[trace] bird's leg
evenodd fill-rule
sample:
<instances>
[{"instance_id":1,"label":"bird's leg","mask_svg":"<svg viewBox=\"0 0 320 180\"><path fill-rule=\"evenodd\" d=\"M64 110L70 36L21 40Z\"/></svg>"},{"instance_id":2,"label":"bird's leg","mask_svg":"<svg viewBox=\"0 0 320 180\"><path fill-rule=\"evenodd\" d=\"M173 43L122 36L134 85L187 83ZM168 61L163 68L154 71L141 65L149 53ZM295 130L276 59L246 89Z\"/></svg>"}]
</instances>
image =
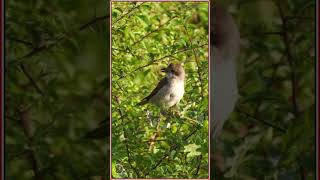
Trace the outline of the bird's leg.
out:
<instances>
[{"instance_id":1,"label":"bird's leg","mask_svg":"<svg viewBox=\"0 0 320 180\"><path fill-rule=\"evenodd\" d=\"M166 116L168 115L168 109L161 108L160 113L161 115Z\"/></svg>"},{"instance_id":2,"label":"bird's leg","mask_svg":"<svg viewBox=\"0 0 320 180\"><path fill-rule=\"evenodd\" d=\"M155 143L160 134L161 134L162 130L160 125L162 121L162 118L160 114L158 121L157 122L156 131L154 132L149 140L150 145L149 147L149 151L155 152L154 151L154 149Z\"/></svg>"},{"instance_id":3,"label":"bird's leg","mask_svg":"<svg viewBox=\"0 0 320 180\"><path fill-rule=\"evenodd\" d=\"M163 108L162 110L161 108L161 113L165 118L165 124L161 127L164 128L170 128L171 124L170 123L170 119L174 118L174 113L171 108Z\"/></svg>"},{"instance_id":4,"label":"bird's leg","mask_svg":"<svg viewBox=\"0 0 320 180\"><path fill-rule=\"evenodd\" d=\"M173 106L170 110L170 116L173 118L179 118L181 115L180 111L177 105Z\"/></svg>"},{"instance_id":5,"label":"bird's leg","mask_svg":"<svg viewBox=\"0 0 320 180\"><path fill-rule=\"evenodd\" d=\"M156 123L156 128L157 130L160 125L161 121L161 118L162 120L161 116L162 115L160 115L157 120Z\"/></svg>"},{"instance_id":6,"label":"bird's leg","mask_svg":"<svg viewBox=\"0 0 320 180\"><path fill-rule=\"evenodd\" d=\"M154 126L152 115L151 115L149 110L147 110L146 114L147 118L149 121L151 127L155 127Z\"/></svg>"}]
</instances>

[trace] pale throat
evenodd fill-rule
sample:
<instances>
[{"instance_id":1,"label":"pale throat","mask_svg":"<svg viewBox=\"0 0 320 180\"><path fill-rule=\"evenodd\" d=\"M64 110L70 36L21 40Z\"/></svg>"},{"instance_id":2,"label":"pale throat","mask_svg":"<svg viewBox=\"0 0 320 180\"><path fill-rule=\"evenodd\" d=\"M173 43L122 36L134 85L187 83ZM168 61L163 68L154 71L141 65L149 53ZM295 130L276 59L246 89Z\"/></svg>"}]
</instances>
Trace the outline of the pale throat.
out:
<instances>
[{"instance_id":1,"label":"pale throat","mask_svg":"<svg viewBox=\"0 0 320 180\"><path fill-rule=\"evenodd\" d=\"M180 81L184 81L184 77L182 76L177 76L170 72L166 74L166 76L168 79L168 80L172 81L176 80Z\"/></svg>"}]
</instances>

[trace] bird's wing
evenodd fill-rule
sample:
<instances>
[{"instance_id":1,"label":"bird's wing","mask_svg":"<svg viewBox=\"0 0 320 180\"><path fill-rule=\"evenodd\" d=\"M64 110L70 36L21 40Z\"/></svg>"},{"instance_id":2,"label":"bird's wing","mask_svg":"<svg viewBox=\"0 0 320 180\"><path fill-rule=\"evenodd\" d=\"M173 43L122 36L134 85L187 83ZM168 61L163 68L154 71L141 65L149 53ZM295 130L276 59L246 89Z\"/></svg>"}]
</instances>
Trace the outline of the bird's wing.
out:
<instances>
[{"instance_id":1,"label":"bird's wing","mask_svg":"<svg viewBox=\"0 0 320 180\"><path fill-rule=\"evenodd\" d=\"M150 95L146 97L139 103L137 104L139 105L143 105L147 103L154 95L156 95L163 86L168 83L168 80L166 76L165 78L164 78L160 81L156 87L151 93Z\"/></svg>"}]
</instances>

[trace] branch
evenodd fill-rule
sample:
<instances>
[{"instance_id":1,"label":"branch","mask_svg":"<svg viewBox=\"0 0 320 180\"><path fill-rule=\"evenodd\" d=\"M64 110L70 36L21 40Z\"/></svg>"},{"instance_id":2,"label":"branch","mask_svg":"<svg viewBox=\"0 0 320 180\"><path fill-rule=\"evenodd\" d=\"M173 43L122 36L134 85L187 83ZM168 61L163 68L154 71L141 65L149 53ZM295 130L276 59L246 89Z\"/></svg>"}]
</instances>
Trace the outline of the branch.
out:
<instances>
[{"instance_id":1,"label":"branch","mask_svg":"<svg viewBox=\"0 0 320 180\"><path fill-rule=\"evenodd\" d=\"M50 49L56 45L60 42L69 38L72 36L73 36L79 31L81 31L87 28L100 21L107 20L105 19L109 18L109 15L106 15L102 16L96 17L86 23L75 29L65 33L59 34L55 37L46 41L43 43L39 44L35 47L29 52L13 61L11 62L13 63L18 62L16 61L20 62L24 59L29 58L45 50L46 50Z\"/></svg>"},{"instance_id":2,"label":"branch","mask_svg":"<svg viewBox=\"0 0 320 180\"><path fill-rule=\"evenodd\" d=\"M81 31L93 25L94 24L95 24L100 21L107 20L105 19L109 18L109 15L105 15L103 16L97 17L91 20L85 24L79 27L78 30Z\"/></svg>"},{"instance_id":3,"label":"branch","mask_svg":"<svg viewBox=\"0 0 320 180\"><path fill-rule=\"evenodd\" d=\"M260 100L257 104L254 111L253 115L250 114L241 110L238 107L237 110L240 113L246 114L245 115L248 117L254 118L253 119L261 122L266 125L274 128L282 132L286 132L287 131L283 128L281 128L269 122L262 120L257 117L259 114L259 110L263 102L263 100ZM273 70L272 74L271 81L267 88L268 90L271 89L272 85L273 84L277 74L278 69L282 64L282 59L286 56L282 56L280 59L279 63L274 64L273 66Z\"/></svg>"},{"instance_id":4,"label":"branch","mask_svg":"<svg viewBox=\"0 0 320 180\"><path fill-rule=\"evenodd\" d=\"M295 72L295 64L291 49L289 35L287 32L288 28L288 24L287 20L280 3L276 2L277 7L279 11L281 20L282 20L282 33L283 31L282 37L285 47L286 54L287 56L287 60L289 64L291 71L290 76L291 80L292 98L292 104L293 112L296 118L298 117L299 113L297 102L297 80Z\"/></svg>"},{"instance_id":5,"label":"branch","mask_svg":"<svg viewBox=\"0 0 320 180\"><path fill-rule=\"evenodd\" d=\"M26 69L24 65L21 63L20 62L20 66L19 64L21 70L25 75L28 79L37 92L43 96L44 94L43 92L39 87L32 77Z\"/></svg>"},{"instance_id":6,"label":"branch","mask_svg":"<svg viewBox=\"0 0 320 180\"><path fill-rule=\"evenodd\" d=\"M298 172L300 175L300 179L302 180L306 180L307 178L307 172L305 168L306 167L303 167L299 162L299 172Z\"/></svg>"},{"instance_id":7,"label":"branch","mask_svg":"<svg viewBox=\"0 0 320 180\"><path fill-rule=\"evenodd\" d=\"M51 72L46 72L48 73L41 73L37 78L36 76L33 80L36 82L37 81L43 80L42 79L51 74ZM32 82L26 82L28 83L18 84L23 88L25 88L31 86L29 85L33 85Z\"/></svg>"},{"instance_id":8,"label":"branch","mask_svg":"<svg viewBox=\"0 0 320 180\"><path fill-rule=\"evenodd\" d=\"M157 163L152 167L151 168L145 175L145 176L149 175L149 173L153 170L155 170L159 165L160 167L160 165L163 161L164 160L169 156L172 151L177 149L178 147L179 146L175 144L171 146L169 151L163 155L161 159L159 159Z\"/></svg>"},{"instance_id":9,"label":"branch","mask_svg":"<svg viewBox=\"0 0 320 180\"><path fill-rule=\"evenodd\" d=\"M151 62L147 64L137 68L130 72L118 78L116 81L120 80L137 71L139 71L144 68L152 65L157 63L157 62L162 60L164 59L180 53L192 50L192 49L187 48L183 48L183 49L177 51L171 54L167 55L164 56L158 59L156 59ZM194 48L199 48L207 45L209 44L205 44L201 45L197 47Z\"/></svg>"},{"instance_id":10,"label":"branch","mask_svg":"<svg viewBox=\"0 0 320 180\"><path fill-rule=\"evenodd\" d=\"M195 176L197 176L199 172L201 164L201 161L203 157L201 154L198 159L198 163L196 171L194 175Z\"/></svg>"},{"instance_id":11,"label":"branch","mask_svg":"<svg viewBox=\"0 0 320 180\"><path fill-rule=\"evenodd\" d=\"M139 5L134 7L129 10L128 11L128 12L121 16L116 20L115 21L113 24L114 25L115 24L122 19L127 15L134 11L134 10L138 8L145 3L147 2L144 2L140 4Z\"/></svg>"},{"instance_id":12,"label":"branch","mask_svg":"<svg viewBox=\"0 0 320 180\"><path fill-rule=\"evenodd\" d=\"M245 115L248 117L249 117L255 120L263 123L263 124L273 128L283 133L287 132L286 131L284 128L280 127L277 126L271 123L261 119L257 119L254 115L252 115L249 113L245 111L244 111L237 107L236 110L236 111Z\"/></svg>"},{"instance_id":13,"label":"branch","mask_svg":"<svg viewBox=\"0 0 320 180\"><path fill-rule=\"evenodd\" d=\"M21 108L18 113L20 117L21 121L21 126L23 130L27 140L27 143L30 149L26 150L29 152L27 154L30 161L31 161L32 167L34 174L36 180L43 180L42 176L39 170L39 165L36 154L35 150L33 148L32 144L32 140L33 132L30 119L29 117L29 113L27 108Z\"/></svg>"},{"instance_id":14,"label":"branch","mask_svg":"<svg viewBox=\"0 0 320 180\"><path fill-rule=\"evenodd\" d=\"M280 59L279 63L274 64L273 66L273 70L270 83L267 86L267 90L270 90L276 78L277 72L279 68L282 64L282 61L285 56L282 56ZM256 117L259 115L259 111L261 104L262 106L263 101L262 98L257 104L256 109L255 107L254 117Z\"/></svg>"},{"instance_id":15,"label":"branch","mask_svg":"<svg viewBox=\"0 0 320 180\"><path fill-rule=\"evenodd\" d=\"M154 170L162 164L163 160L164 160L168 157L169 157L171 153L174 149L176 152L179 147L179 145L175 143L171 145L170 150L169 150L163 155L161 159L159 159L157 163L152 167L151 168L145 175L146 176L153 170ZM192 132L186 135L183 139L186 141L193 135L197 132L199 128L198 128L199 126L200 125L196 126Z\"/></svg>"},{"instance_id":16,"label":"branch","mask_svg":"<svg viewBox=\"0 0 320 180\"><path fill-rule=\"evenodd\" d=\"M192 47L192 51L194 56L197 67L197 72L200 83L201 93L203 99L204 94L203 96L204 85L203 87L203 81L202 83L203 78L201 72L199 61L195 48ZM191 46L193 46L192 43L193 45L191 38L189 34L188 33L187 28L184 24L185 32L185 34L188 36Z\"/></svg>"},{"instance_id":17,"label":"branch","mask_svg":"<svg viewBox=\"0 0 320 180\"><path fill-rule=\"evenodd\" d=\"M177 17L178 16L173 16L172 18L167 21L163 24L159 25L160 26L156 29L152 31L151 31L145 35L143 36L138 40L131 45L132 46L133 46L140 42L144 39L149 36L153 33L159 31L163 26L167 24L171 21Z\"/></svg>"},{"instance_id":18,"label":"branch","mask_svg":"<svg viewBox=\"0 0 320 180\"><path fill-rule=\"evenodd\" d=\"M23 44L27 46L34 47L33 43L23 40L13 37L8 37L9 40L17 42Z\"/></svg>"},{"instance_id":19,"label":"branch","mask_svg":"<svg viewBox=\"0 0 320 180\"><path fill-rule=\"evenodd\" d=\"M128 136L125 129L125 126L122 126L123 134L124 134L125 142L126 150L128 158L128 162L130 166L134 171L137 177L138 177L139 179L140 175L138 171L137 167L134 167L131 161L132 160L131 158L131 154L129 150L129 147L127 142ZM120 115L120 119L122 120L122 124L124 125L124 116L125 116L123 112L122 112L120 108L119 108L118 111ZM117 100L116 101L118 105L120 107L120 103L116 97Z\"/></svg>"}]
</instances>

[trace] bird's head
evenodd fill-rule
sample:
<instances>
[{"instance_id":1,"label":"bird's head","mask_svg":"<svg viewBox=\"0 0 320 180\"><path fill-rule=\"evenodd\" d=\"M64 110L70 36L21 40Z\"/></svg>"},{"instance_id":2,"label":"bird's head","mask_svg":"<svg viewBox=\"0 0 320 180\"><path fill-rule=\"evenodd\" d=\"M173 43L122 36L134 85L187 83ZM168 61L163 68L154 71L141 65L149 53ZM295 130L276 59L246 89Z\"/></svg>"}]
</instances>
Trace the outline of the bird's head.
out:
<instances>
[{"instance_id":1,"label":"bird's head","mask_svg":"<svg viewBox=\"0 0 320 180\"><path fill-rule=\"evenodd\" d=\"M170 79L172 79L176 78L181 79L183 80L185 77L185 72L183 66L182 67L181 63L171 63L167 68L163 68L162 71L163 72L165 72L167 77Z\"/></svg>"},{"instance_id":2,"label":"bird's head","mask_svg":"<svg viewBox=\"0 0 320 180\"><path fill-rule=\"evenodd\" d=\"M232 16L231 15L223 5L215 3L212 3L210 9L211 13L210 16L211 20L210 21L211 35L210 42L215 48L219 49L220 53L228 59L235 59L239 53L240 37L239 31L235 22Z\"/></svg>"}]
</instances>

